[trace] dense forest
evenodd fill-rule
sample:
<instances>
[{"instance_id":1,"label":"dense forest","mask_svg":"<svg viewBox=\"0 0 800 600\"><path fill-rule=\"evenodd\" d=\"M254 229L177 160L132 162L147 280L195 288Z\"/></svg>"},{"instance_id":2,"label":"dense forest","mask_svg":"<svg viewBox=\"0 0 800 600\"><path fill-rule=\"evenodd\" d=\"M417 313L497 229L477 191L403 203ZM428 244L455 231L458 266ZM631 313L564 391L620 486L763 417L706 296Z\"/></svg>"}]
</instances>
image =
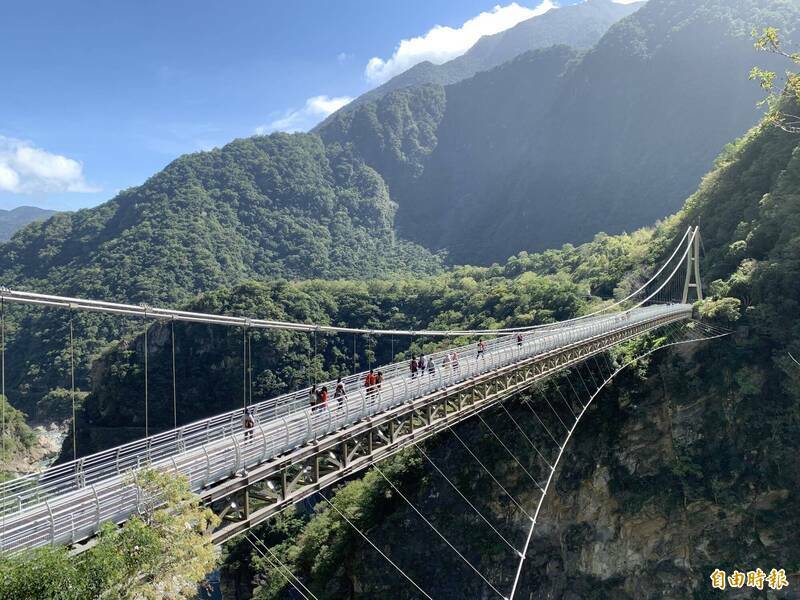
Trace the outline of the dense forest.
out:
<instances>
[{"instance_id":1,"label":"dense forest","mask_svg":"<svg viewBox=\"0 0 800 600\"><path fill-rule=\"evenodd\" d=\"M758 121L759 87L746 80L754 59L750 29L770 25L779 28L787 40L793 39L800 19L800 4L795 0L653 0L612 27L588 53L559 47L528 52L499 67L446 87L433 85L404 89L333 115L317 130L325 141L352 146L355 152L382 174L398 207L398 225L402 233L430 248L446 248L455 263L485 264L505 259L521 250L539 250L591 239L598 230L613 233L645 226L677 210L710 168L719 149ZM763 56L766 66L778 64Z\"/></svg>"},{"instance_id":2,"label":"dense forest","mask_svg":"<svg viewBox=\"0 0 800 600\"><path fill-rule=\"evenodd\" d=\"M800 137L765 124L728 147L681 212L633 244L623 243L622 261L664 251L689 223L702 222L705 254L701 264L712 296L699 310L737 333L726 341L658 355L621 379L591 410L560 473L556 493L546 501L542 517L546 524L535 537L522 586L534 597L576 598L707 597L706 576L716 567L730 571L760 564L784 567L796 587L800 556L795 531L800 504L796 491L800 429L800 370L787 353L800 354L800 186ZM318 505L310 519L305 511L281 519L258 532L320 598L348 597L358 588L358 597L416 597L406 580L376 576L382 560L331 509ZM412 526L414 514L374 473L341 488L335 496L336 505L385 546L417 581L425 581L431 591L458 590L466 597L478 597L481 586L452 554L427 530ZM463 504L412 450L386 468L417 505L424 508L461 548L483 550L475 557L484 572L507 576L509 567L487 542L489 534L472 514L463 514ZM248 597L252 580L257 598L284 598L284 588L269 565L240 546L228 548L229 592ZM448 436L430 441L428 450L475 500L486 484ZM491 471L505 474L504 482L531 503L536 495L503 453L493 450L477 424L460 425L460 434L476 445ZM575 248L518 258L519 267L573 271ZM491 499L481 506L512 535L525 525L509 506ZM445 525L458 514L458 527Z\"/></svg>"}]
</instances>

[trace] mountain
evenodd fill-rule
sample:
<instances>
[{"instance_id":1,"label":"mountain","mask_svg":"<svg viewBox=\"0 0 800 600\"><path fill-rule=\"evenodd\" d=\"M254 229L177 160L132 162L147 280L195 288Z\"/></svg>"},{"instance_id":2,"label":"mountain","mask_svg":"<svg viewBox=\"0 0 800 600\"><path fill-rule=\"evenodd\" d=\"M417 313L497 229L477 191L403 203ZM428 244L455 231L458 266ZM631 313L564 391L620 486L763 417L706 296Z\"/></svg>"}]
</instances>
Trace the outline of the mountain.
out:
<instances>
[{"instance_id":1,"label":"mountain","mask_svg":"<svg viewBox=\"0 0 800 600\"><path fill-rule=\"evenodd\" d=\"M42 221L55 214L56 211L48 210L30 206L22 206L9 210L0 209L0 242L10 239L15 232L31 222Z\"/></svg>"},{"instance_id":2,"label":"mountain","mask_svg":"<svg viewBox=\"0 0 800 600\"><path fill-rule=\"evenodd\" d=\"M326 143L350 148L381 173L399 207L397 220L400 233L432 249L446 249L455 263L485 264L502 260L522 249L537 250L590 239L598 229L613 232L636 229L676 210L712 165L719 148L758 121L760 90L746 76L754 63L777 65L775 59L754 53L750 30L772 24L793 40L800 17L800 2L793 0L653 0L612 27L593 49L583 54L562 46L529 52L503 65L447 87L433 84L399 90L332 115L317 131Z\"/></svg>"},{"instance_id":3,"label":"mountain","mask_svg":"<svg viewBox=\"0 0 800 600\"><path fill-rule=\"evenodd\" d=\"M613 24L639 9L645 2L621 4L608 0L587 0L579 4L553 9L543 14L524 21L509 29L492 35L483 36L464 54L441 65L436 65L428 61L417 64L378 87L364 94L343 110L347 111L365 101L377 99L391 92L405 87L429 84L449 85L470 77L481 71L492 69L528 51L558 45L565 45L578 49L588 49L594 46Z\"/></svg>"},{"instance_id":4,"label":"mountain","mask_svg":"<svg viewBox=\"0 0 800 600\"><path fill-rule=\"evenodd\" d=\"M182 156L140 186L125 191L102 205L72 213L60 213L43 222L28 225L0 247L0 282L6 287L126 302L172 305L186 301L201 292L237 284L244 279L375 278L389 276L424 276L441 270L441 260L423 248L397 237L394 226L395 207L380 176L346 150L324 147L318 135L282 133L234 141L221 149ZM56 419L62 415L71 377L66 360L69 320L62 311L27 310L18 306L8 308L9 333L6 371L9 400L36 420ZM110 342L141 327L141 323L87 314L75 317L74 330L77 388L87 390L92 359Z\"/></svg>"},{"instance_id":5,"label":"mountain","mask_svg":"<svg viewBox=\"0 0 800 600\"><path fill-rule=\"evenodd\" d=\"M389 273L429 273L438 270L438 260L422 248L397 238L394 232L394 205L379 174L343 150L326 149L317 136L302 134L275 134L234 141L222 148L180 157L141 186L124 191L99 207L57 215L44 222L28 226L0 248L0 272L6 285L23 285L35 289L133 301L166 302L186 299L201 291L234 283L246 277L269 278L370 278Z\"/></svg>"},{"instance_id":6,"label":"mountain","mask_svg":"<svg viewBox=\"0 0 800 600\"><path fill-rule=\"evenodd\" d=\"M586 411L556 472L555 487L543 504L518 589L525 598L711 598L708 576L716 569L747 571L762 563L785 569L791 591L800 585L798 570L800 513L800 461L800 368L788 355L800 353L800 136L760 125L726 149L681 210L647 235L599 238L582 249L569 246L537 255L520 254L505 267L509 273L543 269L581 281L595 257L659 264L690 224L700 223L705 249L701 267L709 299L697 307L704 319L735 333L727 338L657 353L620 374ZM451 435L439 435L425 444L425 451L459 490L455 491L413 448L381 464L381 469L411 502L414 510L374 471L342 486L326 496L433 597L477 598L487 591L477 577L463 577L464 565L429 528L418 528L420 510L495 585L510 581L517 559L474 512L465 510L464 496L513 543L523 543L530 523ZM416 593L405 579L386 577L384 560L335 512L318 503L312 511L300 510L253 532L318 597L347 597L356 586L362 596L410 598ZM470 420L453 428L485 466L523 507L535 507L541 493L521 471L538 458L502 412L486 411L485 418L515 455L513 461L480 423ZM258 600L279 600L287 594L274 569L247 558L251 548L231 545L225 568L226 586L249 586ZM506 402L506 409L542 449L557 451L521 401L549 410L543 398L559 406L563 397L544 389Z\"/></svg>"}]
</instances>

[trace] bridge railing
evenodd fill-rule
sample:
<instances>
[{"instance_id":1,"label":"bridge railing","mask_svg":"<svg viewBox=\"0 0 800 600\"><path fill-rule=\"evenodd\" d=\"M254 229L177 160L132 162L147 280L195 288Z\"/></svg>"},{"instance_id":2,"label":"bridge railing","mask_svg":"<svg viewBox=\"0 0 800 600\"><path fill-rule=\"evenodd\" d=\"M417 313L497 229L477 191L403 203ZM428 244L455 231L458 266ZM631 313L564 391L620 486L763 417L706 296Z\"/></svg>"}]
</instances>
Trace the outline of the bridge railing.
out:
<instances>
[{"instance_id":1,"label":"bridge railing","mask_svg":"<svg viewBox=\"0 0 800 600\"><path fill-rule=\"evenodd\" d=\"M231 419L230 414L241 414L241 410L187 426L171 433L162 444L152 444L153 438L98 454L82 465L81 486L75 486L74 473L68 471L66 481L52 476L53 486L34 490L22 512L4 516L0 551L54 543L70 543L87 537L105 521L121 522L137 511L138 502L133 478L138 467L147 465L185 475L195 490L224 479L242 469L264 462L365 417L427 394L440 388L548 351L666 316L687 317L691 315L691 307L680 305L642 308L632 313L603 317L565 329L557 328L545 335L537 335L517 345L516 336L507 336L488 343L484 355L479 358L474 350L460 359L458 370L437 368L436 373L420 375L412 379L406 370L387 380L379 393L372 393L360 386L350 389L344 401L329 400L328 409L312 408L302 399L293 411L278 416L272 415L273 404L263 403L256 428L247 434L239 419ZM112 463L104 466L102 456ZM137 453L144 446L147 451Z\"/></svg>"}]
</instances>

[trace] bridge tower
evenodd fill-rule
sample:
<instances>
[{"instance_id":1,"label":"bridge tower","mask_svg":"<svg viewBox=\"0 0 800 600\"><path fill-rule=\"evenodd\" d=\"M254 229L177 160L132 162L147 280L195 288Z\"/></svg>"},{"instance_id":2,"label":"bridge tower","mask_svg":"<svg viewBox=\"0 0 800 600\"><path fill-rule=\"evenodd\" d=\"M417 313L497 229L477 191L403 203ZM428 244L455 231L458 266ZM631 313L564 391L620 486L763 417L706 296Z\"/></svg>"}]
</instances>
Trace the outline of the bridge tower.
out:
<instances>
[{"instance_id":1,"label":"bridge tower","mask_svg":"<svg viewBox=\"0 0 800 600\"><path fill-rule=\"evenodd\" d=\"M682 303L686 304L689 300L689 293L691 288L695 289L697 302L703 300L702 284L700 274L700 247L701 242L699 226L694 228L694 234L689 236L688 242L690 246L687 256L687 268L682 299Z\"/></svg>"}]
</instances>

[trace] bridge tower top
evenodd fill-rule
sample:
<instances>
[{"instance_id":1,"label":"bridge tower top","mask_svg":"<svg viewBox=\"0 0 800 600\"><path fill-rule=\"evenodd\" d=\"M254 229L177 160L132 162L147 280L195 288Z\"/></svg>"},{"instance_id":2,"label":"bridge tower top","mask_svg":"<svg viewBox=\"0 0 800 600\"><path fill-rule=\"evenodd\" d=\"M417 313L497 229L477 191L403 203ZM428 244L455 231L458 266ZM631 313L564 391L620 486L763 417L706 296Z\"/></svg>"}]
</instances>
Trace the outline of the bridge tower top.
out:
<instances>
[{"instance_id":1,"label":"bridge tower top","mask_svg":"<svg viewBox=\"0 0 800 600\"><path fill-rule=\"evenodd\" d=\"M688 303L691 288L695 290L697 301L703 301L702 283L700 273L700 258L701 240L699 226L697 226L688 238L689 250L686 254L687 267L682 299L682 303Z\"/></svg>"}]
</instances>

